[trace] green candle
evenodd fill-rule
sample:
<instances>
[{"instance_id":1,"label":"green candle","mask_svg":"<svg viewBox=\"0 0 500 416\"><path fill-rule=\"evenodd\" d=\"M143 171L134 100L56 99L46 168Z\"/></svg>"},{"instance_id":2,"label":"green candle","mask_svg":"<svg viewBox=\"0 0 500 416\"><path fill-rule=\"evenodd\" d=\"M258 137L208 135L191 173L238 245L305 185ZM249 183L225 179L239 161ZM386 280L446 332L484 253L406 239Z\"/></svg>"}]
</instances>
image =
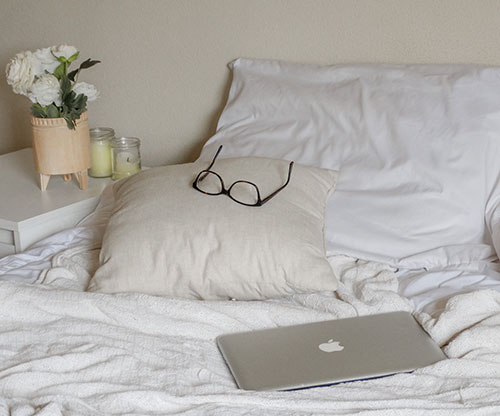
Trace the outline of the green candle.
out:
<instances>
[{"instance_id":1,"label":"green candle","mask_svg":"<svg viewBox=\"0 0 500 416\"><path fill-rule=\"evenodd\" d=\"M90 176L95 177L109 177L112 173L112 151L110 141L114 136L114 130L110 128L106 128L95 128L90 130L91 140L91 167L89 171Z\"/></svg>"}]
</instances>

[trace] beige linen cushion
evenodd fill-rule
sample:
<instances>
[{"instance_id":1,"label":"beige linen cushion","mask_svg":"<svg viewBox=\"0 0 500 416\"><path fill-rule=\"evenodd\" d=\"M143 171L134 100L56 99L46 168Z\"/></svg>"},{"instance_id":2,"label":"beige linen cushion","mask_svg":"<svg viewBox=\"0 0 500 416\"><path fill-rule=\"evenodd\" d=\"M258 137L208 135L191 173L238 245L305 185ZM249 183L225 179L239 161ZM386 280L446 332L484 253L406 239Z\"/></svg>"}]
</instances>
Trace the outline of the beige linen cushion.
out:
<instances>
[{"instance_id":1,"label":"beige linen cushion","mask_svg":"<svg viewBox=\"0 0 500 416\"><path fill-rule=\"evenodd\" d=\"M233 299L247 300L279 297L295 293L336 290L337 282L325 256L324 241L324 215L327 199L336 182L337 171L295 165L288 186L262 207L249 207L238 204L225 195L209 196L194 189L192 184L199 171L207 168L208 163L195 163L155 168L138 174L114 185L115 206L104 236L100 258L100 266L90 282L89 290L109 293L126 292L142 292L155 295L196 299ZM286 182L288 162L262 158L218 159L212 169L222 177L227 189L236 180L244 179L257 183L263 199Z\"/></svg>"}]
</instances>

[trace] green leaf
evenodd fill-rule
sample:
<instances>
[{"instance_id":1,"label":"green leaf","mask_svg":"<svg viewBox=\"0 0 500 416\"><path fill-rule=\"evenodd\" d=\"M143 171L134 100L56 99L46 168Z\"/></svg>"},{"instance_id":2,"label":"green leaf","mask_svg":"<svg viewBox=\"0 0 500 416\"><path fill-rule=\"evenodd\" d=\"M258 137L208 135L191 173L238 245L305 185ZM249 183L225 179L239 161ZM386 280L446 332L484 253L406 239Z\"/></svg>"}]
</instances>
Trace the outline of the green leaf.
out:
<instances>
[{"instance_id":1,"label":"green leaf","mask_svg":"<svg viewBox=\"0 0 500 416\"><path fill-rule=\"evenodd\" d=\"M67 124L67 127L72 130L76 129L74 128L76 127L74 122L69 115L65 115L64 118Z\"/></svg>"},{"instance_id":2,"label":"green leaf","mask_svg":"<svg viewBox=\"0 0 500 416\"><path fill-rule=\"evenodd\" d=\"M101 62L102 61L96 60L91 60L91 58L88 58L88 59L81 63L80 68L79 66L80 71L82 69L86 69L91 67Z\"/></svg>"},{"instance_id":3,"label":"green leaf","mask_svg":"<svg viewBox=\"0 0 500 416\"><path fill-rule=\"evenodd\" d=\"M66 63L67 61L67 59L63 56L58 56L60 57L56 57L58 61L62 63Z\"/></svg>"},{"instance_id":4,"label":"green leaf","mask_svg":"<svg viewBox=\"0 0 500 416\"><path fill-rule=\"evenodd\" d=\"M74 100L72 104L73 107L76 111L83 110L85 109L87 101L87 96L86 96L83 94L79 94Z\"/></svg>"},{"instance_id":5,"label":"green leaf","mask_svg":"<svg viewBox=\"0 0 500 416\"><path fill-rule=\"evenodd\" d=\"M75 128L75 122L81 115L86 109L87 99L86 95L80 94L76 95L76 94L72 89L72 85L68 75L64 75L61 81L62 101L60 114L66 121L68 128L73 129Z\"/></svg>"},{"instance_id":6,"label":"green leaf","mask_svg":"<svg viewBox=\"0 0 500 416\"><path fill-rule=\"evenodd\" d=\"M57 79L61 80L66 73L66 63L62 63L54 70L53 74Z\"/></svg>"},{"instance_id":7,"label":"green leaf","mask_svg":"<svg viewBox=\"0 0 500 416\"><path fill-rule=\"evenodd\" d=\"M48 118L56 118L60 117L60 113L58 107L54 104L52 104L46 107L46 111Z\"/></svg>"},{"instance_id":8,"label":"green leaf","mask_svg":"<svg viewBox=\"0 0 500 416\"><path fill-rule=\"evenodd\" d=\"M33 103L31 106L31 111L34 117L39 118L47 118L47 115L44 107L37 103Z\"/></svg>"},{"instance_id":9,"label":"green leaf","mask_svg":"<svg viewBox=\"0 0 500 416\"><path fill-rule=\"evenodd\" d=\"M77 52L67 59L67 63L70 64L78 58L80 52L78 50Z\"/></svg>"},{"instance_id":10,"label":"green leaf","mask_svg":"<svg viewBox=\"0 0 500 416\"><path fill-rule=\"evenodd\" d=\"M64 75L61 79L60 85L61 89L62 98L63 102L67 102L65 101L67 100L69 95L71 95L72 91L71 81L69 79L67 75Z\"/></svg>"},{"instance_id":11,"label":"green leaf","mask_svg":"<svg viewBox=\"0 0 500 416\"><path fill-rule=\"evenodd\" d=\"M81 64L78 69L72 71L68 73L68 78L72 81L74 82L77 78L79 73L82 69L86 69L91 67L101 62L102 61L95 60L91 60L90 58L81 63ZM68 62L70 62L69 59Z\"/></svg>"},{"instance_id":12,"label":"green leaf","mask_svg":"<svg viewBox=\"0 0 500 416\"><path fill-rule=\"evenodd\" d=\"M69 72L67 76L68 76L69 80L74 81L75 81L75 78L77 74L78 74L80 70L79 69L75 69L77 70L74 70L70 72Z\"/></svg>"}]
</instances>

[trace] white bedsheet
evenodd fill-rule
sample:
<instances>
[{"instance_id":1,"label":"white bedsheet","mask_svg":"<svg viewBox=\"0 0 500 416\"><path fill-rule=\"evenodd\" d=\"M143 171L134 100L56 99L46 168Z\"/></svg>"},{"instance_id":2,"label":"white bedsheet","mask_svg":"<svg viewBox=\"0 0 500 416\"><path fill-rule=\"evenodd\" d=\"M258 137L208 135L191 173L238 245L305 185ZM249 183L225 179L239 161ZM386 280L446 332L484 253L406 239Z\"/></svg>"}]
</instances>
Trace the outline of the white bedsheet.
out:
<instances>
[{"instance_id":1,"label":"white bedsheet","mask_svg":"<svg viewBox=\"0 0 500 416\"><path fill-rule=\"evenodd\" d=\"M108 295L81 291L89 277L88 270L96 263L98 249L72 247L54 258L54 268L43 275L44 285L29 285L16 282L0 282L0 415L113 414L139 414L296 415L315 414L398 415L429 415L499 415L500 408L500 293L489 290L457 296L450 300L445 311L436 319L424 313L417 314L418 319L444 350L450 359L408 374L293 392L250 392L238 390L216 347L215 337L223 333L271 327L397 310L413 310L411 302L397 293L398 282L393 272L386 266L339 256L331 261L341 281L337 298L331 294L317 294L260 302L207 302L169 299L138 294Z\"/></svg>"},{"instance_id":2,"label":"white bedsheet","mask_svg":"<svg viewBox=\"0 0 500 416\"><path fill-rule=\"evenodd\" d=\"M111 185L104 190L99 203L95 211L81 221L76 227L62 231L46 238L36 243L24 252L14 255L7 256L0 259L0 280L7 280L28 283L35 283L43 271L52 268L51 261L54 255L71 247L82 246L92 246L99 245L102 240L103 233L112 211L114 200Z\"/></svg>"},{"instance_id":3,"label":"white bedsheet","mask_svg":"<svg viewBox=\"0 0 500 416\"><path fill-rule=\"evenodd\" d=\"M390 267L343 256L330 257L330 261L341 281L337 296L325 293L261 302L209 302L176 300L137 294L109 295L83 292L97 262L100 240L110 207L105 195L99 210L76 228L50 237L25 253L0 260L0 322L0 415L147 414L288 415L321 414L392 415L500 415L500 293L495 290L474 291L482 286L500 289L496 275L456 272L454 276L437 272L408 271L398 277ZM408 374L300 391L257 393L238 390L215 345L215 336L225 333L399 310L415 310L414 302L421 309L426 308L434 314L416 313L418 320L442 347L450 359ZM461 291L471 292L451 297Z\"/></svg>"}]
</instances>

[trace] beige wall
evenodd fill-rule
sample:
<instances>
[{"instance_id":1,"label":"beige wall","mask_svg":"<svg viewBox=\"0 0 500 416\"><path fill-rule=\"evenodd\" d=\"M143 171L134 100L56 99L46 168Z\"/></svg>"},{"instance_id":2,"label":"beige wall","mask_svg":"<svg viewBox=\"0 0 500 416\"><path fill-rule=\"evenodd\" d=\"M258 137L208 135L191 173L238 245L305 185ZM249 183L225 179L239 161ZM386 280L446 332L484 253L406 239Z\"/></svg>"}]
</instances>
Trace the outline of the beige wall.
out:
<instances>
[{"instance_id":1,"label":"beige wall","mask_svg":"<svg viewBox=\"0 0 500 416\"><path fill-rule=\"evenodd\" d=\"M0 0L0 154L29 146L28 103L24 97L14 95L6 84L3 69L10 58L19 51L62 43L75 44L81 51L81 56L100 59L103 63L83 74L81 79L96 84L101 92L101 99L89 105L90 125L111 126L120 134L140 137L143 141L143 158L149 165L187 161L196 157L203 143L214 131L217 117L222 108L230 79L226 63L240 56L319 63L374 62L410 63L471 63L500 64L500 1L494 0L87 0Z\"/></svg>"}]
</instances>

